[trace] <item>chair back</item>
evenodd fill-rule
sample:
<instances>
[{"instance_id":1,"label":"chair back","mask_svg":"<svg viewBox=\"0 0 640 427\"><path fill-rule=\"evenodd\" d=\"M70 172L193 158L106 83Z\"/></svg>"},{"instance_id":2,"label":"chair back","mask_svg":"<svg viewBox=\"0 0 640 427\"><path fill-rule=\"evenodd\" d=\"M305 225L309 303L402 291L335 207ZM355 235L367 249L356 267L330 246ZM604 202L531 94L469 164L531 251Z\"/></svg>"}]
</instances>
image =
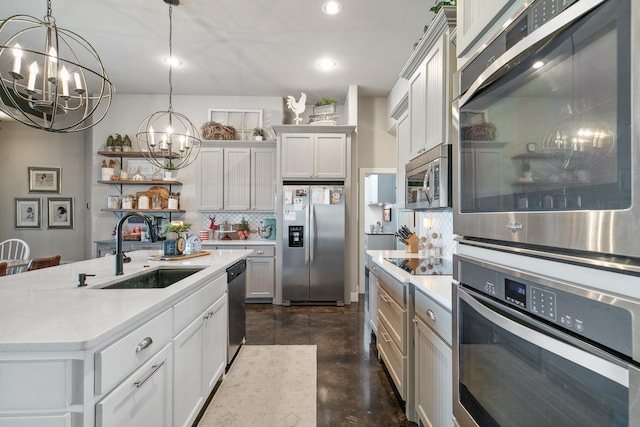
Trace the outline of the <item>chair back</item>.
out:
<instances>
[{"instance_id":1,"label":"chair back","mask_svg":"<svg viewBox=\"0 0 640 427\"><path fill-rule=\"evenodd\" d=\"M28 271L51 267L60 265L61 255L54 255L56 256L41 258L34 258L30 260L28 265L27 270Z\"/></svg>"},{"instance_id":2,"label":"chair back","mask_svg":"<svg viewBox=\"0 0 640 427\"><path fill-rule=\"evenodd\" d=\"M5 276L7 272L7 265L9 265L5 262L0 262L0 276Z\"/></svg>"},{"instance_id":3,"label":"chair back","mask_svg":"<svg viewBox=\"0 0 640 427\"><path fill-rule=\"evenodd\" d=\"M7 240L0 242L0 260L28 260L30 255L30 248L28 244L24 240L18 239L7 239ZM13 268L15 274L16 273L23 271L24 267Z\"/></svg>"}]
</instances>

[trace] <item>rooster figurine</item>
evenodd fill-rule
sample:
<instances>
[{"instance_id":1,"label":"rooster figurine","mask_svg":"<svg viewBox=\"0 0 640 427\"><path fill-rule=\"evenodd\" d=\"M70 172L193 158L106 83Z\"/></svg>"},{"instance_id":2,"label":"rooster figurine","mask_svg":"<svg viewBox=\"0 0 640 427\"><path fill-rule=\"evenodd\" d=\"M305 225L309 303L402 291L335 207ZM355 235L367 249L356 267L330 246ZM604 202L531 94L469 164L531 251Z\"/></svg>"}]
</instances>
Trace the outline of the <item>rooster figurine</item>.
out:
<instances>
[{"instance_id":1,"label":"rooster figurine","mask_svg":"<svg viewBox=\"0 0 640 427\"><path fill-rule=\"evenodd\" d=\"M287 98L287 107L293 111L296 115L294 120L297 126L302 119L299 116L299 114L303 113L306 107L305 102L306 104L306 94L302 92L300 98L297 102L294 97L290 95Z\"/></svg>"}]
</instances>

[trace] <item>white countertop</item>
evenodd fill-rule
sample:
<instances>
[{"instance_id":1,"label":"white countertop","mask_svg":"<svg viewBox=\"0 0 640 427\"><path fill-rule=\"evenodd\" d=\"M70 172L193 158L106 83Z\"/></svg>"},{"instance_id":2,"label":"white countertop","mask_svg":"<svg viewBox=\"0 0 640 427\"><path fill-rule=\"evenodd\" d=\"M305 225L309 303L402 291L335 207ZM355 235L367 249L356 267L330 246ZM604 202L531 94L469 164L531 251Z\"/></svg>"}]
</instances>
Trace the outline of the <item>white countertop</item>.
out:
<instances>
[{"instance_id":1,"label":"white countertop","mask_svg":"<svg viewBox=\"0 0 640 427\"><path fill-rule=\"evenodd\" d=\"M220 246L224 245L237 246L251 246L258 245L263 246L267 245L276 246L276 240L262 239L247 239L243 240L237 239L232 239L230 240L212 240L202 241L202 246Z\"/></svg>"},{"instance_id":2,"label":"white countertop","mask_svg":"<svg viewBox=\"0 0 640 427\"><path fill-rule=\"evenodd\" d=\"M129 263L124 264L124 275L115 277L115 258L111 256L87 260L34 271L0 277L0 351L52 351L83 350L91 348L105 340L114 337L163 309L169 307L178 300L221 274L225 274L226 268L250 254L250 250L241 249L215 250L209 255L177 261L164 261L150 260L149 256L159 251L136 251L127 253L133 260ZM204 267L204 269L170 286L160 289L96 289L112 283L158 267L165 268L185 266L194 267ZM79 273L95 274L95 277L87 277L87 286L82 288L77 287Z\"/></svg>"},{"instance_id":3,"label":"white countertop","mask_svg":"<svg viewBox=\"0 0 640 427\"><path fill-rule=\"evenodd\" d=\"M413 275L383 259L386 258L419 258L418 253L409 253L402 250L369 250L365 253L371 256L373 261L399 281L405 283L411 283L435 300L445 308L450 311L452 310L452 275Z\"/></svg>"}]
</instances>

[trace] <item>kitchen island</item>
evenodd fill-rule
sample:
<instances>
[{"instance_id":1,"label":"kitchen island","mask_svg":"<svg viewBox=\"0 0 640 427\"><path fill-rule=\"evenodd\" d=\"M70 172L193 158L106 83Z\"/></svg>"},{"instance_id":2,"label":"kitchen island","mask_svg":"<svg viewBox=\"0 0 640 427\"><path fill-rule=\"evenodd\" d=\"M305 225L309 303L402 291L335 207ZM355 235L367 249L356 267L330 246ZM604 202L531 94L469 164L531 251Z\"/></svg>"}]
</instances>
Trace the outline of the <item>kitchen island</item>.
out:
<instances>
[{"instance_id":1,"label":"kitchen island","mask_svg":"<svg viewBox=\"0 0 640 427\"><path fill-rule=\"evenodd\" d=\"M222 376L226 363L227 305L227 285L226 268L250 254L249 249L213 250L209 255L177 261L158 261L149 257L158 251L139 251L128 253L133 261L124 265L124 275L115 277L115 259L109 256L0 278L0 426L24 426L70 427L133 425L139 426L184 425L193 421L216 383ZM199 269L195 273L165 288L151 289L100 289L106 286L151 270L162 268ZM86 287L78 287L79 274L87 274Z\"/></svg>"}]
</instances>

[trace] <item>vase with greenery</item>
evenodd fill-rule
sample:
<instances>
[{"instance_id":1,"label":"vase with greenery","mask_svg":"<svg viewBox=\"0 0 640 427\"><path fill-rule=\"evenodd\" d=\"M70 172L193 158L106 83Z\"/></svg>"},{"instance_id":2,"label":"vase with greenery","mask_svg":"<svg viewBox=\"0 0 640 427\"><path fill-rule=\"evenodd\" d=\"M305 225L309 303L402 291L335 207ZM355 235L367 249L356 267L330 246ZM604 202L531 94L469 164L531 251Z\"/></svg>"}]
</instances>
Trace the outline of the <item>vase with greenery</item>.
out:
<instances>
[{"instance_id":1,"label":"vase with greenery","mask_svg":"<svg viewBox=\"0 0 640 427\"><path fill-rule=\"evenodd\" d=\"M266 138L266 133L264 129L262 128L258 128L258 127L253 129L253 135L256 141L261 141Z\"/></svg>"},{"instance_id":2,"label":"vase with greenery","mask_svg":"<svg viewBox=\"0 0 640 427\"><path fill-rule=\"evenodd\" d=\"M532 175L530 162L527 160L523 160L521 165L521 169L523 174L523 180L527 181L531 181L532 179Z\"/></svg>"},{"instance_id":3,"label":"vase with greenery","mask_svg":"<svg viewBox=\"0 0 640 427\"><path fill-rule=\"evenodd\" d=\"M314 103L313 111L314 115L323 114L330 114L335 113L337 103L335 99L329 97L325 97Z\"/></svg>"},{"instance_id":4,"label":"vase with greenery","mask_svg":"<svg viewBox=\"0 0 640 427\"><path fill-rule=\"evenodd\" d=\"M163 225L162 230L169 240L176 239L181 233L186 233L190 230L191 224L188 223L173 222Z\"/></svg>"},{"instance_id":5,"label":"vase with greenery","mask_svg":"<svg viewBox=\"0 0 640 427\"><path fill-rule=\"evenodd\" d=\"M165 161L163 179L166 180L174 180L175 178L174 174L176 172L174 163L169 159L169 160Z\"/></svg>"},{"instance_id":6,"label":"vase with greenery","mask_svg":"<svg viewBox=\"0 0 640 427\"><path fill-rule=\"evenodd\" d=\"M443 1L436 0L435 4L429 10L431 13L432 11L435 16L444 6L453 6L457 5L455 0ZM414 44L414 49L418 46L422 38L421 38L415 43ZM429 26L425 25L423 29L423 33L427 32Z\"/></svg>"}]
</instances>

